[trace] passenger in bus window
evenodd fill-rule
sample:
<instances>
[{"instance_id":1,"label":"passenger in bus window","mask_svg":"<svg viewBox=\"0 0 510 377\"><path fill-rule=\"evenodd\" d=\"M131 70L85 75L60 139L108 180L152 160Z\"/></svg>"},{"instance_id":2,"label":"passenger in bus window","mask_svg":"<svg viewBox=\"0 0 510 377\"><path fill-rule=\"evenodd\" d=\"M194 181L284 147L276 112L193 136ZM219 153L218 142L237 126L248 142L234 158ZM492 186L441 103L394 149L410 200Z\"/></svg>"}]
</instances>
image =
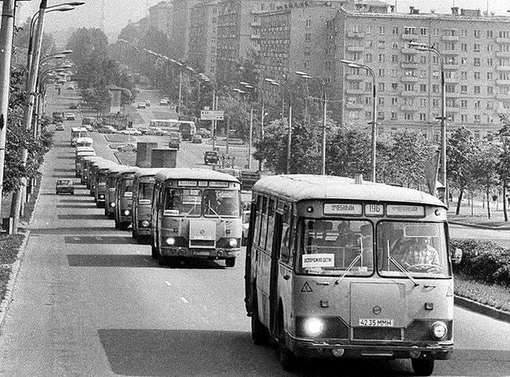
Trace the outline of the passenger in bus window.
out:
<instances>
[{"instance_id":1,"label":"passenger in bus window","mask_svg":"<svg viewBox=\"0 0 510 377\"><path fill-rule=\"evenodd\" d=\"M354 232L350 229L348 221L342 221L337 227L338 232L337 241L337 245L341 247L352 247L356 245L356 237Z\"/></svg>"},{"instance_id":2,"label":"passenger in bus window","mask_svg":"<svg viewBox=\"0 0 510 377\"><path fill-rule=\"evenodd\" d=\"M216 211L219 215L230 216L238 216L238 207L236 204L235 198L226 197L222 197L217 200L217 206Z\"/></svg>"},{"instance_id":3,"label":"passenger in bus window","mask_svg":"<svg viewBox=\"0 0 510 377\"><path fill-rule=\"evenodd\" d=\"M407 268L419 265L439 265L439 258L437 250L429 244L429 239L425 237L414 237L414 242L410 246L406 254L402 260L402 265Z\"/></svg>"}]
</instances>

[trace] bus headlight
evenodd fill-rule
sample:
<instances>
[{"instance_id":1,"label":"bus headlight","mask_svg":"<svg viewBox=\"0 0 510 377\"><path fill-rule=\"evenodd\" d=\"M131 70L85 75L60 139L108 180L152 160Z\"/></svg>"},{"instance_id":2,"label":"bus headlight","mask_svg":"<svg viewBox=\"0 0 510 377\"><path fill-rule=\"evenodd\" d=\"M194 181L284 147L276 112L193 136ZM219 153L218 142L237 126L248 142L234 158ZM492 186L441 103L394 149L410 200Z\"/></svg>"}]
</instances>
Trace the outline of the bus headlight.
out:
<instances>
[{"instance_id":1,"label":"bus headlight","mask_svg":"<svg viewBox=\"0 0 510 377\"><path fill-rule=\"evenodd\" d=\"M167 245L171 246L175 245L176 241L176 239L172 237L170 237L166 239L165 242Z\"/></svg>"},{"instance_id":2,"label":"bus headlight","mask_svg":"<svg viewBox=\"0 0 510 377\"><path fill-rule=\"evenodd\" d=\"M111 208L115 207L115 202L111 202L110 205L110 207L113 207Z\"/></svg>"},{"instance_id":3,"label":"bus headlight","mask_svg":"<svg viewBox=\"0 0 510 377\"><path fill-rule=\"evenodd\" d=\"M146 220L145 220L141 222L141 227L146 228L148 228L150 226L150 222Z\"/></svg>"},{"instance_id":4,"label":"bus headlight","mask_svg":"<svg viewBox=\"0 0 510 377\"><path fill-rule=\"evenodd\" d=\"M123 212L125 216L129 216L130 214L130 210L124 210L124 212Z\"/></svg>"},{"instance_id":5,"label":"bus headlight","mask_svg":"<svg viewBox=\"0 0 510 377\"><path fill-rule=\"evenodd\" d=\"M230 239L228 242L229 246L233 248L236 247L237 247L237 239Z\"/></svg>"},{"instance_id":6,"label":"bus headlight","mask_svg":"<svg viewBox=\"0 0 510 377\"><path fill-rule=\"evenodd\" d=\"M446 337L448 331L445 323L440 321L436 321L432 326L431 329L431 333L434 338L438 340L440 340Z\"/></svg>"},{"instance_id":7,"label":"bus headlight","mask_svg":"<svg viewBox=\"0 0 510 377\"><path fill-rule=\"evenodd\" d=\"M303 324L305 333L312 337L315 337L319 335L323 332L324 326L323 322L321 319L317 318L309 318L305 320Z\"/></svg>"},{"instance_id":8,"label":"bus headlight","mask_svg":"<svg viewBox=\"0 0 510 377\"><path fill-rule=\"evenodd\" d=\"M104 199L105 196L103 194L99 194L98 198L100 199Z\"/></svg>"}]
</instances>

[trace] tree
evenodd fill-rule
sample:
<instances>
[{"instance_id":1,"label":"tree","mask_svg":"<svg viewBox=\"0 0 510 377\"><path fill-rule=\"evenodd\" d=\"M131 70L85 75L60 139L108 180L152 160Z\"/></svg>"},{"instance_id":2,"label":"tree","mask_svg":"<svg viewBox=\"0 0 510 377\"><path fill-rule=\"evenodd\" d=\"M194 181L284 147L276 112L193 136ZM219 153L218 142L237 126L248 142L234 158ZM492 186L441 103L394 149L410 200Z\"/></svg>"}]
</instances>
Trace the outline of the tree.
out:
<instances>
[{"instance_id":1,"label":"tree","mask_svg":"<svg viewBox=\"0 0 510 377\"><path fill-rule=\"evenodd\" d=\"M370 152L371 142L367 133L360 130L339 128L333 134L331 138L328 142L326 167L328 167L328 173L333 175L342 176L353 177L357 174L361 174L365 177L370 177L371 168L370 161Z\"/></svg>"},{"instance_id":2,"label":"tree","mask_svg":"<svg viewBox=\"0 0 510 377\"><path fill-rule=\"evenodd\" d=\"M460 214L461 203L465 192L474 179L473 172L473 166L474 158L479 152L480 147L478 142L475 138L471 131L464 127L460 127L453 132L452 136L448 139L447 146L447 166L448 180L452 186L459 190L459 194L456 211L456 215Z\"/></svg>"},{"instance_id":3,"label":"tree","mask_svg":"<svg viewBox=\"0 0 510 377\"><path fill-rule=\"evenodd\" d=\"M500 150L492 144L486 143L482 143L477 153L473 155L472 165L473 169L472 173L478 183L484 188L487 202L487 210L488 220L491 216L490 207L491 188L498 183L498 171L497 169Z\"/></svg>"}]
</instances>

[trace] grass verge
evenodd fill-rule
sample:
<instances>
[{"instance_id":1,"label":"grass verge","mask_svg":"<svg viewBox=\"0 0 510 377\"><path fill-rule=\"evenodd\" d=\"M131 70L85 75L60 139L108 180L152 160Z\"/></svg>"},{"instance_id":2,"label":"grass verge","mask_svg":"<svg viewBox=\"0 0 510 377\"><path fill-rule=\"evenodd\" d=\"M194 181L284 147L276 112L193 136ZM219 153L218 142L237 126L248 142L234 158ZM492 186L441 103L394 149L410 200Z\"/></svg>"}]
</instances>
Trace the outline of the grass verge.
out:
<instances>
[{"instance_id":1,"label":"grass verge","mask_svg":"<svg viewBox=\"0 0 510 377\"><path fill-rule=\"evenodd\" d=\"M497 285L489 285L474 281L463 275L457 274L455 277L455 294L462 297L467 298L480 303L503 311L510 312L510 290L509 288Z\"/></svg>"}]
</instances>

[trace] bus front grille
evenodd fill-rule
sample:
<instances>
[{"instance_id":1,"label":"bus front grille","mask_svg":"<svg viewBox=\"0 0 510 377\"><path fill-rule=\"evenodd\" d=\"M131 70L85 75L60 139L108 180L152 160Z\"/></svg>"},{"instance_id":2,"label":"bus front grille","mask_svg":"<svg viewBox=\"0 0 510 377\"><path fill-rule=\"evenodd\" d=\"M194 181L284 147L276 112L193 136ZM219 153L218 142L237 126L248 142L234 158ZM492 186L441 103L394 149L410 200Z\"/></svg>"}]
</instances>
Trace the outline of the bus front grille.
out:
<instances>
[{"instance_id":1,"label":"bus front grille","mask_svg":"<svg viewBox=\"0 0 510 377\"><path fill-rule=\"evenodd\" d=\"M353 339L356 340L401 340L401 328L381 327L354 327L353 330Z\"/></svg>"}]
</instances>

